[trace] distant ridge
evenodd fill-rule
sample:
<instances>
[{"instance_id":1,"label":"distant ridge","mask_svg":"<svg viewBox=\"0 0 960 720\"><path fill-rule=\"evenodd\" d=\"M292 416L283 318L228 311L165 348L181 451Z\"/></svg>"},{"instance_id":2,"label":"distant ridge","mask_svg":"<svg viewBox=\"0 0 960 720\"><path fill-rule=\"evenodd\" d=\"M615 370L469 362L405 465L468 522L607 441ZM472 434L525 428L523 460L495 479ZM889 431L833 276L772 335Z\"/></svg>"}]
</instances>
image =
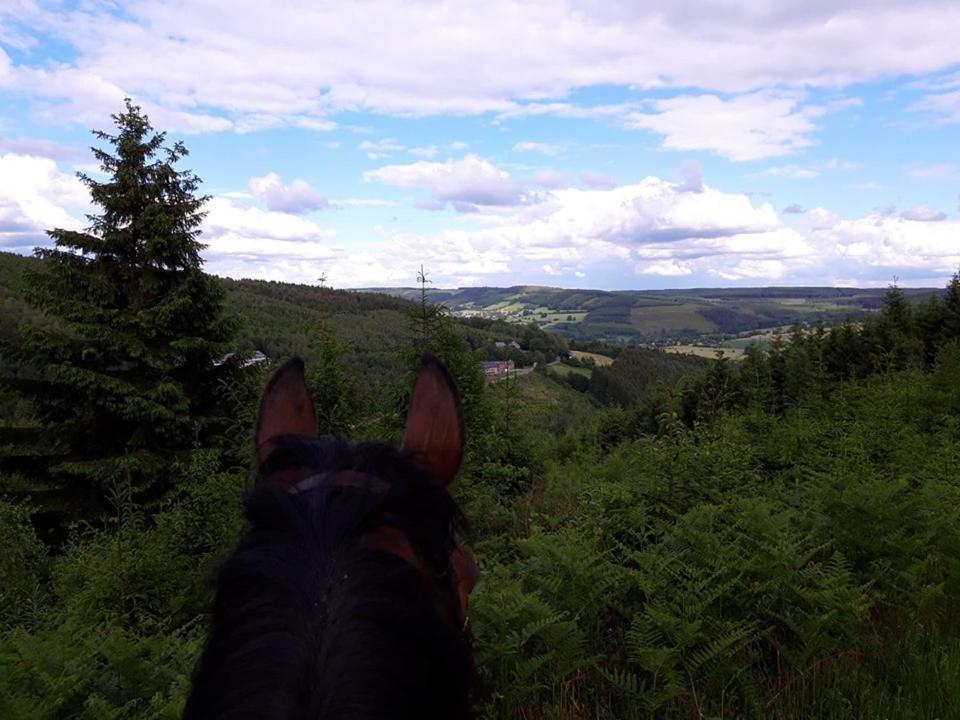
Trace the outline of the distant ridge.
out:
<instances>
[{"instance_id":1,"label":"distant ridge","mask_svg":"<svg viewBox=\"0 0 960 720\"><path fill-rule=\"evenodd\" d=\"M856 321L880 306L885 288L777 286L656 290L618 290L570 289L528 285L507 287L482 286L459 288L427 288L429 301L445 305L457 316L474 316L518 322L534 322L543 328L577 340L599 340L661 344L727 338L798 324L810 325L818 322L833 325L849 320ZM386 294L410 300L420 299L420 288L397 287L393 288L361 288L363 292ZM944 290L939 288L903 288L906 297L915 303Z\"/></svg>"}]
</instances>

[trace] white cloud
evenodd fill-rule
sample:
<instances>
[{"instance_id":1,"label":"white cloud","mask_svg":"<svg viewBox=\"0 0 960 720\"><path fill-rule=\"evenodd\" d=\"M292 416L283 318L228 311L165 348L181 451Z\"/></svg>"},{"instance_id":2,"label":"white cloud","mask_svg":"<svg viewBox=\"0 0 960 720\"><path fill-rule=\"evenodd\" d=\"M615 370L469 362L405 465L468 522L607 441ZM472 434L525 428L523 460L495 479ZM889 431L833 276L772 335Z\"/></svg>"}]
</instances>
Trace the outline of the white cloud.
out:
<instances>
[{"instance_id":1,"label":"white cloud","mask_svg":"<svg viewBox=\"0 0 960 720\"><path fill-rule=\"evenodd\" d=\"M434 202L441 203L449 202L459 204L463 210L471 206L517 205L525 201L525 196L520 185L505 172L497 168L488 161L470 153L461 160L449 160L443 163L422 161L404 165L389 165L364 173L365 180L376 181L401 188L423 190L429 194Z\"/></svg>"},{"instance_id":2,"label":"white cloud","mask_svg":"<svg viewBox=\"0 0 960 720\"><path fill-rule=\"evenodd\" d=\"M419 251L412 257L430 256L439 280L449 264L480 262L490 269L486 271L470 268L477 274L517 272L534 269L548 274L565 273L566 269L606 263L635 268L639 274L684 275L716 266L734 265L745 257L759 259L794 258L801 262L810 251L798 234L784 228L769 205L754 208L746 196L723 193L705 186L700 193L682 192L675 184L651 177L638 184L606 190L563 189L555 191L528 215L520 208L488 227L470 231L448 230L437 235L417 237ZM386 254L408 253L414 236L398 233L382 248ZM459 248L459 253L449 254L451 248Z\"/></svg>"},{"instance_id":3,"label":"white cloud","mask_svg":"<svg viewBox=\"0 0 960 720\"><path fill-rule=\"evenodd\" d=\"M704 187L702 171L700 164L695 160L689 160L684 163L681 169L681 172L684 178L683 182L678 185L678 189L682 192L691 192L700 193L704 191Z\"/></svg>"},{"instance_id":4,"label":"white cloud","mask_svg":"<svg viewBox=\"0 0 960 720\"><path fill-rule=\"evenodd\" d=\"M901 219L922 222L939 222L947 219L947 215L935 207L928 205L919 205L903 211L900 215Z\"/></svg>"},{"instance_id":5,"label":"white cloud","mask_svg":"<svg viewBox=\"0 0 960 720\"><path fill-rule=\"evenodd\" d=\"M208 213L204 221L202 240L207 246L204 255L208 272L235 277L252 277L285 281L313 282L327 265L344 252L333 244L336 240L336 233L300 216L240 205L225 197L218 196L211 199L205 208Z\"/></svg>"},{"instance_id":6,"label":"white cloud","mask_svg":"<svg viewBox=\"0 0 960 720\"><path fill-rule=\"evenodd\" d=\"M289 213L265 210L255 207L236 204L231 199L222 197L213 197L205 207L207 214L203 225L204 237L226 237L254 241L274 240L283 242L308 244L331 240L336 236L333 231L323 229L312 221Z\"/></svg>"},{"instance_id":7,"label":"white cloud","mask_svg":"<svg viewBox=\"0 0 960 720\"><path fill-rule=\"evenodd\" d=\"M559 154L564 149L560 145L537 142L529 141L522 141L515 144L512 149L516 152L534 152L550 156Z\"/></svg>"},{"instance_id":8,"label":"white cloud","mask_svg":"<svg viewBox=\"0 0 960 720\"><path fill-rule=\"evenodd\" d=\"M469 276L472 282L508 282L511 278L550 275L566 278L623 276L631 270L641 277L683 278L685 283L709 282L710 277L737 283L831 284L838 283L881 284L895 274L921 284L939 284L960 266L960 219L938 219L936 210L917 208L900 213L883 208L862 217L844 218L824 208L812 208L796 218L797 227L786 227L770 203L754 204L745 194L724 192L703 184L701 192L684 192L681 184L651 177L635 184L605 189L556 188L535 204L492 206L471 217L470 227L431 233L415 233L377 228L373 239L341 241L336 232L301 216L251 206L242 192L212 198L203 227L209 271L225 274L313 282L323 271L335 286L411 285L421 261L431 270L437 283L454 283ZM0 157L0 245L22 251L44 242L44 228L84 226L78 218L89 208L85 187L48 159L7 154ZM477 188L458 174L456 162L387 166L401 169L393 180L448 197L474 195ZM499 170L475 158L483 182L504 180Z\"/></svg>"},{"instance_id":9,"label":"white cloud","mask_svg":"<svg viewBox=\"0 0 960 720\"><path fill-rule=\"evenodd\" d=\"M27 155L37 157L48 158L55 161L77 161L89 158L90 154L89 149L65 145L51 140L35 138L0 138L0 152L6 152L19 155Z\"/></svg>"},{"instance_id":10,"label":"white cloud","mask_svg":"<svg viewBox=\"0 0 960 720\"><path fill-rule=\"evenodd\" d=\"M653 101L653 112L630 113L627 118L628 127L650 130L663 136L663 147L676 150L706 150L735 161L749 161L794 153L813 144L812 134L817 128L811 120L825 111L820 107L801 104L802 96L795 94L760 92L725 99L715 95L685 95Z\"/></svg>"},{"instance_id":11,"label":"white cloud","mask_svg":"<svg viewBox=\"0 0 960 720\"><path fill-rule=\"evenodd\" d=\"M533 183L538 186L544 188L557 188L565 186L569 186L570 178L566 172L560 171L550 168L543 168L538 170L533 174L532 179Z\"/></svg>"},{"instance_id":12,"label":"white cloud","mask_svg":"<svg viewBox=\"0 0 960 720\"><path fill-rule=\"evenodd\" d=\"M265 204L268 210L298 214L328 207L330 203L325 196L302 179L295 179L289 184L284 184L280 176L275 173L269 173L265 176L251 178L248 184L250 191Z\"/></svg>"},{"instance_id":13,"label":"white cloud","mask_svg":"<svg viewBox=\"0 0 960 720\"><path fill-rule=\"evenodd\" d=\"M359 150L370 151L378 153L385 153L402 151L406 149L404 145L400 143L394 138L387 137L376 141L362 141L358 146Z\"/></svg>"},{"instance_id":14,"label":"white cloud","mask_svg":"<svg viewBox=\"0 0 960 720\"><path fill-rule=\"evenodd\" d=\"M946 182L960 180L960 165L952 163L940 163L931 165L914 165L907 170L907 175L912 178L922 180L941 182Z\"/></svg>"},{"instance_id":15,"label":"white cloud","mask_svg":"<svg viewBox=\"0 0 960 720\"><path fill-rule=\"evenodd\" d=\"M953 2L812 3L799 0L750 6L681 0L652 12L646 3L602 3L572 0L548 5L497 0L481 4L465 2L411 4L395 0L356 4L266 4L249 0L136 0L119 6L111 0L90 0L75 5L18 3L0 9L0 27L23 27L23 31L3 30L7 42L22 43L38 32L71 47L67 62L43 67L14 65L5 54L0 57L0 84L30 98L34 114L50 122L100 124L126 93L144 101L158 125L178 131L244 130L286 124L327 129L333 113L359 110L404 115L500 113L599 113L568 101L577 88L606 85L651 88L697 88L710 93L750 93L761 87L836 88L884 77L942 71L960 63L954 28L960 26L960 6ZM751 145L789 151L809 132L800 126ZM727 140L717 151L739 156L745 152L743 144ZM689 147L689 130L668 137ZM661 121L646 120L666 136ZM784 131L785 117L779 116L777 133Z\"/></svg>"},{"instance_id":16,"label":"white cloud","mask_svg":"<svg viewBox=\"0 0 960 720\"><path fill-rule=\"evenodd\" d=\"M828 220L823 218L808 235L809 241L823 253L824 277L869 280L888 279L894 275L933 279L935 283L948 278L960 265L960 245L956 240L960 232L960 221L952 220L929 222L909 219L882 212L877 212L859 218L843 219L834 215Z\"/></svg>"},{"instance_id":17,"label":"white cloud","mask_svg":"<svg viewBox=\"0 0 960 720\"><path fill-rule=\"evenodd\" d=\"M429 146L419 147L412 147L407 149L408 153L416 156L432 158L437 155L438 149L434 144Z\"/></svg>"},{"instance_id":18,"label":"white cloud","mask_svg":"<svg viewBox=\"0 0 960 720\"><path fill-rule=\"evenodd\" d=\"M910 107L911 111L927 114L937 124L949 124L960 123L960 90L948 92L928 94Z\"/></svg>"},{"instance_id":19,"label":"white cloud","mask_svg":"<svg viewBox=\"0 0 960 720\"><path fill-rule=\"evenodd\" d=\"M794 164L790 164L770 167L763 171L763 174L779 177L794 179L813 179L824 173L851 172L859 168L858 164L854 162L837 158L831 158L824 161L817 163L812 166L802 166Z\"/></svg>"},{"instance_id":20,"label":"white cloud","mask_svg":"<svg viewBox=\"0 0 960 720\"><path fill-rule=\"evenodd\" d=\"M73 174L61 172L54 161L48 158L7 153L0 156L0 248L25 252L36 246L50 243L44 232L56 228L81 230L88 224L82 219L83 214L90 211L90 200L88 190Z\"/></svg>"},{"instance_id":21,"label":"white cloud","mask_svg":"<svg viewBox=\"0 0 960 720\"><path fill-rule=\"evenodd\" d=\"M690 263L681 262L672 260L662 260L636 264L636 271L638 274L649 275L656 275L670 277L677 277L686 276L692 274L693 270Z\"/></svg>"},{"instance_id":22,"label":"white cloud","mask_svg":"<svg viewBox=\"0 0 960 720\"><path fill-rule=\"evenodd\" d=\"M790 164L791 165L776 166L765 169L763 174L779 177L794 179L810 179L818 177L821 174L817 170Z\"/></svg>"},{"instance_id":23,"label":"white cloud","mask_svg":"<svg viewBox=\"0 0 960 720\"><path fill-rule=\"evenodd\" d=\"M439 152L439 148L435 145L419 147L409 147L399 142L394 138L387 137L376 141L364 141L359 144L358 148L367 152L367 157L374 160L389 157L392 153L399 152L405 152L415 156L432 158Z\"/></svg>"},{"instance_id":24,"label":"white cloud","mask_svg":"<svg viewBox=\"0 0 960 720\"><path fill-rule=\"evenodd\" d=\"M399 205L396 201L372 198L345 198L343 199L331 199L330 205L337 208L356 207L395 207Z\"/></svg>"}]
</instances>

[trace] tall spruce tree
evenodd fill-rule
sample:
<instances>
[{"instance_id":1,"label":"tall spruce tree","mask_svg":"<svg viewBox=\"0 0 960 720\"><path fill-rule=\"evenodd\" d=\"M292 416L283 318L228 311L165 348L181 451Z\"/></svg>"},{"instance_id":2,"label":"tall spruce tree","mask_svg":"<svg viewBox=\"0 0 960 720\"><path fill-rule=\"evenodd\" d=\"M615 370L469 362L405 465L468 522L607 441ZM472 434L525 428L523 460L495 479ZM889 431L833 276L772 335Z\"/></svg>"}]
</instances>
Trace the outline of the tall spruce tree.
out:
<instances>
[{"instance_id":1,"label":"tall spruce tree","mask_svg":"<svg viewBox=\"0 0 960 720\"><path fill-rule=\"evenodd\" d=\"M218 281L202 272L200 229L206 197L198 194L200 180L190 171L174 167L188 152L180 141L167 146L165 133L155 131L140 108L127 99L124 111L114 116L115 134L93 131L105 148L92 147L106 180L79 173L100 212L90 215L87 231L55 229L48 232L55 246L34 251L45 262L29 278L29 299L49 320L28 331L2 354L13 361L17 386L32 399L37 435L29 468L9 457L5 469L30 474L31 486L44 488L32 498L40 503L68 509L67 518L96 516L103 510L105 500L120 484L147 500L159 498L175 481L170 470L179 455L209 444L220 422L217 417L218 388L234 367L221 361L235 326L223 311L224 292Z\"/></svg>"}]
</instances>

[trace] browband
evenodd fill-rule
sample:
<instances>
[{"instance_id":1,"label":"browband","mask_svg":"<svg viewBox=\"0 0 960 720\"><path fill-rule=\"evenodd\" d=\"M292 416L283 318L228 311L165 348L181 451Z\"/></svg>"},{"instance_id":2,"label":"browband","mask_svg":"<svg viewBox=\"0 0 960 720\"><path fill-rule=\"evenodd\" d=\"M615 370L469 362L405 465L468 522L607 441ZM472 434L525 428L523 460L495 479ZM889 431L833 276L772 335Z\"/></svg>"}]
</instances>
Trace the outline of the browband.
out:
<instances>
[{"instance_id":1,"label":"browband","mask_svg":"<svg viewBox=\"0 0 960 720\"><path fill-rule=\"evenodd\" d=\"M292 495L303 493L321 486L338 487L350 487L377 493L386 493L389 489L389 484L380 478L372 475L352 470L340 470L338 471L329 471L309 476L290 487L288 493Z\"/></svg>"}]
</instances>

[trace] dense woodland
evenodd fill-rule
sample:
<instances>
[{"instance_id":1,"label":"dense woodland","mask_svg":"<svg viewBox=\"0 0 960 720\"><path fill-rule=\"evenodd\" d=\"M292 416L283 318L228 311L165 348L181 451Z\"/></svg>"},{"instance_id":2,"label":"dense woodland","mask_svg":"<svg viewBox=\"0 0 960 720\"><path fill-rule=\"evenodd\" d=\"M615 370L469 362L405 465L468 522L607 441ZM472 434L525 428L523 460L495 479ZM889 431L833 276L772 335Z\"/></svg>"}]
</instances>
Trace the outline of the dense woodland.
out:
<instances>
[{"instance_id":1,"label":"dense woodland","mask_svg":"<svg viewBox=\"0 0 960 720\"><path fill-rule=\"evenodd\" d=\"M434 352L453 370L463 396L468 432L467 458L455 493L472 525L470 544L484 574L472 606L479 717L563 718L955 718L960 681L960 275L940 295L916 304L892 287L877 312L858 324L797 328L765 350L751 346L744 361L685 359L651 350L622 349L608 368L595 367L586 383L556 381L548 370L485 386L478 362L508 339L547 362L568 349L565 342L533 328L483 321L455 322L441 307L391 298L274 283L214 280L200 270L195 177L172 170L186 151L154 133L136 107L127 106L99 158L113 182L87 181L103 212L89 233L53 232L55 246L33 261L0 256L0 303L9 311L0 327L0 491L0 718L178 718L206 629L211 574L239 536L242 498L253 482L250 441L256 403L270 365L295 352L305 356L323 431L396 441L413 371L422 352ZM265 351L272 363L243 366L244 351Z\"/></svg>"}]
</instances>

